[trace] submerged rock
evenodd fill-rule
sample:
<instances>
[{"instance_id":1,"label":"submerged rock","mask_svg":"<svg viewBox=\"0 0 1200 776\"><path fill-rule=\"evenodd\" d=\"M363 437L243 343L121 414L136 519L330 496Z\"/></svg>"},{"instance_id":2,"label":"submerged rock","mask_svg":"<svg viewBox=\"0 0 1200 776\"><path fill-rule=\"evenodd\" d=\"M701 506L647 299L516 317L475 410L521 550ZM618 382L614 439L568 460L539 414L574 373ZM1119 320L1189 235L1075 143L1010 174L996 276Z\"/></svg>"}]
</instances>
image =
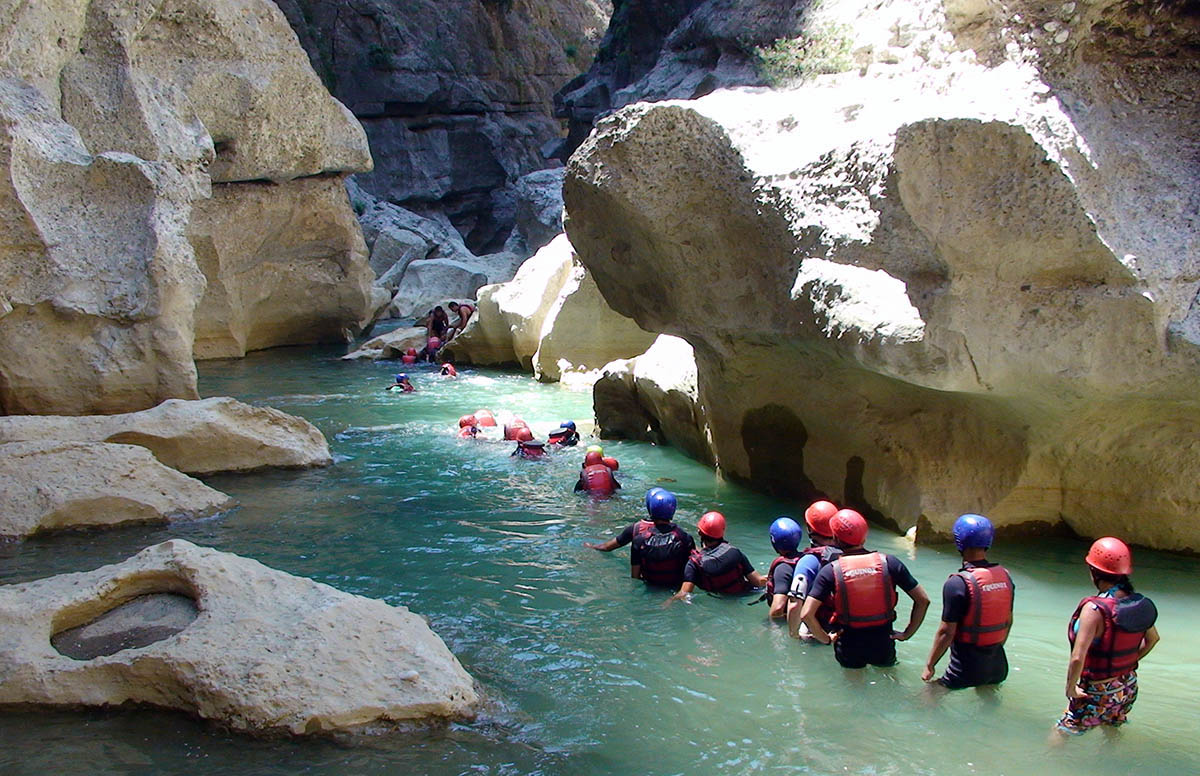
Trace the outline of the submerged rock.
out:
<instances>
[{"instance_id":1,"label":"submerged rock","mask_svg":"<svg viewBox=\"0 0 1200 776\"><path fill-rule=\"evenodd\" d=\"M233 499L195 479L162 464L145 448L131 445L87 442L30 441L0 443L0 537L25 537L42 531L132 523L167 522L174 519L205 517L232 507Z\"/></svg>"},{"instance_id":2,"label":"submerged rock","mask_svg":"<svg viewBox=\"0 0 1200 776\"><path fill-rule=\"evenodd\" d=\"M1137 28L1138 7L1102 3L1073 22L1069 46L1014 30L990 8L976 7L968 20L933 2L870 5L844 0L816 11L845 23L859 67L786 92L719 92L688 103L634 104L601 121L570 162L565 187L569 236L609 304L647 329L679 334L695 348L699 400L706 413L714 456L728 474L799 499L825 494L905 530L921 521L923 540L946 535L957 513L987 513L1002 531L1069 530L1090 536L1114 532L1133 542L1166 549L1200 549L1200 486L1196 486L1200 343L1195 266L1200 182L1188 170L1197 105L1180 88L1200 70L1195 19L1161 10L1162 37L1153 42L1108 34L1112 28ZM1133 103L1156 106L1152 119L1134 120Z\"/></svg>"},{"instance_id":3,"label":"submerged rock","mask_svg":"<svg viewBox=\"0 0 1200 776\"><path fill-rule=\"evenodd\" d=\"M469 718L478 700L471 678L422 618L408 611L269 568L259 562L175 539L147 548L125 561L90 571L0 587L0 705L106 706L139 703L181 710L244 732L310 734L355 730L371 725Z\"/></svg>"},{"instance_id":4,"label":"submerged rock","mask_svg":"<svg viewBox=\"0 0 1200 776\"><path fill-rule=\"evenodd\" d=\"M169 400L152 409L127 414L100 416L0 416L0 442L34 441L41 440L108 442L141 446L149 449L159 461L177 470L193 474L246 471L272 467L303 468L329 465L332 460L326 440L319 430L306 420L269 407L253 407L226 396L193 401Z\"/></svg>"}]
</instances>

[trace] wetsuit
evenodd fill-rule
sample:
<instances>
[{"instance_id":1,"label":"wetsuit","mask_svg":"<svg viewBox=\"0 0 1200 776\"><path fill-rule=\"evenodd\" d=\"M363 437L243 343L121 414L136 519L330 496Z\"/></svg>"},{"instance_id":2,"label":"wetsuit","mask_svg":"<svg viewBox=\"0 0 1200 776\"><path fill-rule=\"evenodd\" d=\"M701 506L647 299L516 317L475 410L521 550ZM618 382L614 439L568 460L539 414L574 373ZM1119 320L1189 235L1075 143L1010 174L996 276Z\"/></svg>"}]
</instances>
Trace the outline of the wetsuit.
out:
<instances>
[{"instance_id":1,"label":"wetsuit","mask_svg":"<svg viewBox=\"0 0 1200 776\"><path fill-rule=\"evenodd\" d=\"M727 542L723 541L716 545L692 552L684 569L683 577L685 582L690 582L702 589L710 592L740 595L748 593L756 588L746 579L748 575L754 572L753 566L740 550Z\"/></svg>"},{"instance_id":2,"label":"wetsuit","mask_svg":"<svg viewBox=\"0 0 1200 776\"><path fill-rule=\"evenodd\" d=\"M951 689L956 689L1003 682L1007 678L1008 664L1003 643L986 646L964 643L957 636L950 646L950 660L944 675L937 681ZM962 628L970 607L970 597L966 581L960 574L953 574L944 583L942 593L943 601L942 622L955 623ZM991 568L999 565L986 561L963 563L963 571L973 568ZM1007 584L1012 585L1010 577Z\"/></svg>"},{"instance_id":3,"label":"wetsuit","mask_svg":"<svg viewBox=\"0 0 1200 776\"><path fill-rule=\"evenodd\" d=\"M890 666L896 664L896 653L895 642L892 638L892 622L895 618L894 603L886 616L887 622L867 627L850 627L843 624L834 624L841 629L841 634L834 643L835 656L841 665L848 668L862 668L869 664L879 666ZM896 586L908 593L919 584L901 561L893 556L881 553L888 577L887 592L894 597ZM835 561L820 569L808 594L828 604L835 604ZM861 548L845 552L843 557L871 554L868 550Z\"/></svg>"}]
</instances>

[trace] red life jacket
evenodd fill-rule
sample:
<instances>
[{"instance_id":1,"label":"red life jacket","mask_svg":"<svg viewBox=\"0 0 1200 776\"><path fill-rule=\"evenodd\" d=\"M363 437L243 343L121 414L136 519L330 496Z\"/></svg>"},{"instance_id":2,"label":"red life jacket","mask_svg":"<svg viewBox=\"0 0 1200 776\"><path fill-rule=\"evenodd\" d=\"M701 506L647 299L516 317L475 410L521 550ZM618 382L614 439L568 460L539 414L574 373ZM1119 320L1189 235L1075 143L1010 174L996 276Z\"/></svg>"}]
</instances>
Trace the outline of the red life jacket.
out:
<instances>
[{"instance_id":1,"label":"red life jacket","mask_svg":"<svg viewBox=\"0 0 1200 776\"><path fill-rule=\"evenodd\" d=\"M538 458L543 456L545 452L542 443L532 442L518 442L518 453L521 457L528 458Z\"/></svg>"},{"instance_id":2,"label":"red life jacket","mask_svg":"<svg viewBox=\"0 0 1200 776\"><path fill-rule=\"evenodd\" d=\"M769 568L767 576L766 594L768 603L770 603L771 597L775 595L774 577L774 573L777 567L780 563L791 565L793 569L793 575L796 567L802 556L798 555L790 558L782 556L777 556L772 562ZM780 591L781 594L788 591Z\"/></svg>"},{"instance_id":3,"label":"red life jacket","mask_svg":"<svg viewBox=\"0 0 1200 776\"><path fill-rule=\"evenodd\" d=\"M1093 681L1114 677L1136 669L1138 665L1138 655L1144 641L1145 633L1153 624L1157 614L1150 600L1140 596L1132 603L1150 607L1148 617L1143 617L1138 630L1128 630L1122 627L1119 609L1122 600L1109 596L1088 596L1081 601L1068 626L1068 640L1073 646L1077 633L1076 623L1084 606L1090 603L1095 604L1103 617L1104 630L1089 647L1082 672L1082 679Z\"/></svg>"},{"instance_id":4,"label":"red life jacket","mask_svg":"<svg viewBox=\"0 0 1200 776\"><path fill-rule=\"evenodd\" d=\"M887 625L894 621L897 596L895 588L888 571L885 557L876 551L860 555L844 555L832 563L835 583L833 601L836 622L847 628L866 628Z\"/></svg>"},{"instance_id":5,"label":"red life jacket","mask_svg":"<svg viewBox=\"0 0 1200 776\"><path fill-rule=\"evenodd\" d=\"M585 467L581 475L584 487L589 493L604 495L612 493L615 489L615 481L611 469L601 463Z\"/></svg>"},{"instance_id":6,"label":"red life jacket","mask_svg":"<svg viewBox=\"0 0 1200 776\"><path fill-rule=\"evenodd\" d=\"M478 433L479 429L474 426L468 426L460 429L458 436L460 438L470 438L474 439Z\"/></svg>"},{"instance_id":7,"label":"red life jacket","mask_svg":"<svg viewBox=\"0 0 1200 776\"><path fill-rule=\"evenodd\" d=\"M986 567L973 567L956 572L953 576L960 576L966 584L969 601L965 616L958 626L953 640L957 643L983 647L1002 644L1006 641L1012 623L1013 597L1014 591L1010 575L1001 565Z\"/></svg>"},{"instance_id":8,"label":"red life jacket","mask_svg":"<svg viewBox=\"0 0 1200 776\"><path fill-rule=\"evenodd\" d=\"M632 544L640 557L640 575L642 580L648 584L677 589L683 580L683 571L690 554L688 547L690 537L682 528L673 524L668 532L659 532L651 520L641 520L636 526Z\"/></svg>"},{"instance_id":9,"label":"red life jacket","mask_svg":"<svg viewBox=\"0 0 1200 776\"><path fill-rule=\"evenodd\" d=\"M414 364L418 358L415 356L406 354L401 356L402 363L407 364Z\"/></svg>"},{"instance_id":10,"label":"red life jacket","mask_svg":"<svg viewBox=\"0 0 1200 776\"><path fill-rule=\"evenodd\" d=\"M754 587L746 580L741 564L735 556L730 556L730 551L734 549L728 542L723 542L715 547L702 551L698 549L692 550L689 559L696 567L698 572L696 585L704 590L717 593L742 594L750 591Z\"/></svg>"}]
</instances>

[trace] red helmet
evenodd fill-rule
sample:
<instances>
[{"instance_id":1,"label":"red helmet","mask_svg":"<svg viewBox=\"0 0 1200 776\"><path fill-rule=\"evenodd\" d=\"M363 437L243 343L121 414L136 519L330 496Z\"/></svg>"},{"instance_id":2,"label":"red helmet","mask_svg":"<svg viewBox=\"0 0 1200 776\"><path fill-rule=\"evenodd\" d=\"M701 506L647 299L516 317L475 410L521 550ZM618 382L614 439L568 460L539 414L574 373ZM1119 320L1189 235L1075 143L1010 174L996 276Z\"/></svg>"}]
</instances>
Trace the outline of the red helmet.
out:
<instances>
[{"instance_id":1,"label":"red helmet","mask_svg":"<svg viewBox=\"0 0 1200 776\"><path fill-rule=\"evenodd\" d=\"M516 440L523 442L531 442L535 438L532 432L527 426L521 426L516 431Z\"/></svg>"},{"instance_id":2,"label":"red helmet","mask_svg":"<svg viewBox=\"0 0 1200 776\"><path fill-rule=\"evenodd\" d=\"M1121 540L1114 537L1102 537L1094 542L1091 546L1085 560L1088 565L1097 570L1112 575L1128 575L1132 573L1132 561L1130 548Z\"/></svg>"},{"instance_id":3,"label":"red helmet","mask_svg":"<svg viewBox=\"0 0 1200 776\"><path fill-rule=\"evenodd\" d=\"M614 471L619 470L619 464L618 460L613 457L608 456L604 456L601 460L602 463L607 466Z\"/></svg>"},{"instance_id":4,"label":"red helmet","mask_svg":"<svg viewBox=\"0 0 1200 776\"><path fill-rule=\"evenodd\" d=\"M864 544L869 530L867 522L861 514L851 509L842 509L835 513L829 520L833 535L837 541L847 547L856 547Z\"/></svg>"},{"instance_id":5,"label":"red helmet","mask_svg":"<svg viewBox=\"0 0 1200 776\"><path fill-rule=\"evenodd\" d=\"M726 518L720 513L715 511L711 511L704 514L700 519L698 523L698 529L701 534L712 539L723 539L726 528Z\"/></svg>"},{"instance_id":6,"label":"red helmet","mask_svg":"<svg viewBox=\"0 0 1200 776\"><path fill-rule=\"evenodd\" d=\"M600 453L593 451L587 453L584 460L584 465L587 466L603 463L603 458Z\"/></svg>"},{"instance_id":7,"label":"red helmet","mask_svg":"<svg viewBox=\"0 0 1200 776\"><path fill-rule=\"evenodd\" d=\"M427 346L431 349L436 349L440 347L441 343L441 339L435 336L428 339Z\"/></svg>"},{"instance_id":8,"label":"red helmet","mask_svg":"<svg viewBox=\"0 0 1200 776\"><path fill-rule=\"evenodd\" d=\"M491 411L486 409L481 409L474 412L479 426L484 426L493 427L497 425L494 417Z\"/></svg>"},{"instance_id":9,"label":"red helmet","mask_svg":"<svg viewBox=\"0 0 1200 776\"><path fill-rule=\"evenodd\" d=\"M826 537L834 536L829 521L839 510L832 502L821 500L812 503L805 511L804 515L810 534L815 534Z\"/></svg>"},{"instance_id":10,"label":"red helmet","mask_svg":"<svg viewBox=\"0 0 1200 776\"><path fill-rule=\"evenodd\" d=\"M460 428L476 425L476 419L474 415L468 415L461 416L459 420L459 424Z\"/></svg>"},{"instance_id":11,"label":"red helmet","mask_svg":"<svg viewBox=\"0 0 1200 776\"><path fill-rule=\"evenodd\" d=\"M411 347L406 350L406 355L412 356L416 356L417 355L417 351L415 348Z\"/></svg>"}]
</instances>

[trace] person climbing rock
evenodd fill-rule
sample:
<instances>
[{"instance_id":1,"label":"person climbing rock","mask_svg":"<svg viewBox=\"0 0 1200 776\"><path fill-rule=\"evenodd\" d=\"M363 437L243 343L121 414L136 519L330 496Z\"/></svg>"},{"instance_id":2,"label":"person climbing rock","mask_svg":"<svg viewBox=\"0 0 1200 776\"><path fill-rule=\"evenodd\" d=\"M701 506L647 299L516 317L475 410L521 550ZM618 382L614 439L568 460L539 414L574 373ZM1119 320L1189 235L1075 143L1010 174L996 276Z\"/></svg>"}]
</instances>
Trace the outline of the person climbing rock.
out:
<instances>
[{"instance_id":1,"label":"person climbing rock","mask_svg":"<svg viewBox=\"0 0 1200 776\"><path fill-rule=\"evenodd\" d=\"M834 545L830 520L839 509L832 502L820 500L811 504L805 511L805 519L811 545L803 551L801 559L796 565L791 587L788 592L787 618L790 636L810 641L813 637L801 617L804 601L818 571L842 555L841 550ZM818 618L827 630L832 619L833 609L827 605L818 609Z\"/></svg>"},{"instance_id":2,"label":"person climbing rock","mask_svg":"<svg viewBox=\"0 0 1200 776\"><path fill-rule=\"evenodd\" d=\"M463 331L475 310L473 306L469 304L461 304L452 300L448 305L450 311L457 314L458 318L448 330L445 337L447 341Z\"/></svg>"},{"instance_id":3,"label":"person climbing rock","mask_svg":"<svg viewBox=\"0 0 1200 776\"><path fill-rule=\"evenodd\" d=\"M791 517L781 516L774 521L769 528L769 538L777 556L772 562L767 573L766 591L763 597L768 601L769 607L768 616L772 619L787 618L789 604L788 593L791 587L796 567L802 557L798 550L802 537L802 529Z\"/></svg>"},{"instance_id":4,"label":"person climbing rock","mask_svg":"<svg viewBox=\"0 0 1200 776\"><path fill-rule=\"evenodd\" d=\"M427 338L431 340L436 338L440 342L447 339L446 333L449 328L449 319L444 309L440 305L434 307L429 314L427 329Z\"/></svg>"},{"instance_id":5,"label":"person climbing rock","mask_svg":"<svg viewBox=\"0 0 1200 776\"><path fill-rule=\"evenodd\" d=\"M405 393L409 392L413 392L416 390L409 380L407 374L397 374L394 376L395 382L384 390L389 391L398 389Z\"/></svg>"},{"instance_id":6,"label":"person climbing rock","mask_svg":"<svg viewBox=\"0 0 1200 776\"><path fill-rule=\"evenodd\" d=\"M1157 610L1150 599L1136 592L1130 579L1133 569L1131 553L1128 546L1116 537L1102 537L1093 543L1085 559L1093 585L1099 594L1083 597L1070 621L1067 634L1071 649L1066 682L1067 709L1054 727L1058 733L1076 735L1102 725L1116 727L1125 723L1138 694L1137 669L1139 663L1161 640L1156 627Z\"/></svg>"},{"instance_id":7,"label":"person climbing rock","mask_svg":"<svg viewBox=\"0 0 1200 776\"><path fill-rule=\"evenodd\" d=\"M577 445L580 439L574 421L566 421L561 423L559 428L549 433L548 438L548 443L564 447Z\"/></svg>"},{"instance_id":8,"label":"person climbing rock","mask_svg":"<svg viewBox=\"0 0 1200 776\"><path fill-rule=\"evenodd\" d=\"M613 469L604 463L603 456L599 452L592 451L586 455L580 471L579 477L574 487L575 492L585 491L591 495L602 496L609 495L622 486L615 478Z\"/></svg>"},{"instance_id":9,"label":"person climbing rock","mask_svg":"<svg viewBox=\"0 0 1200 776\"><path fill-rule=\"evenodd\" d=\"M607 553L626 545L631 545L630 562L630 576L642 580L648 585L678 589L683 581L683 570L695 545L691 535L672 521L677 505L676 496L663 488L652 488L647 492L645 500L648 518L629 525L616 537L601 544L585 543L585 547Z\"/></svg>"},{"instance_id":10,"label":"person climbing rock","mask_svg":"<svg viewBox=\"0 0 1200 776\"><path fill-rule=\"evenodd\" d=\"M766 578L755 570L750 562L740 550L725 540L726 519L720 512L710 511L703 515L698 524L698 532L701 540L702 550L693 549L685 566L683 574L684 581L672 600L690 600L690 595L696 587L711 593L735 595L742 595L752 592L766 584Z\"/></svg>"},{"instance_id":11,"label":"person climbing rock","mask_svg":"<svg viewBox=\"0 0 1200 776\"><path fill-rule=\"evenodd\" d=\"M430 363L435 363L437 359L437 355L442 345L442 340L434 335L427 340L427 344L418 355L418 359Z\"/></svg>"},{"instance_id":12,"label":"person climbing rock","mask_svg":"<svg viewBox=\"0 0 1200 776\"><path fill-rule=\"evenodd\" d=\"M890 666L896 663L895 642L909 640L921 626L930 602L929 597L901 561L893 556L864 549L869 524L856 510L842 509L829 520L837 547L843 550L843 555L819 571L803 605L802 617L816 640L826 644L833 643L836 660L845 668L861 668L867 665ZM892 624L896 617L897 586L904 591L913 601L909 623L903 632L893 631ZM834 633L828 633L816 615L821 604L830 604L834 610Z\"/></svg>"},{"instance_id":13,"label":"person climbing rock","mask_svg":"<svg viewBox=\"0 0 1200 776\"><path fill-rule=\"evenodd\" d=\"M943 606L941 619L922 676L926 682L933 680L937 663L949 647L950 659L945 674L935 681L947 688L956 689L1004 682L1009 672L1004 646L1012 624L1014 587L1011 577L1005 568L989 561L986 556L995 535L990 521L982 515L964 514L957 518L952 529L956 546L962 557L962 567L944 582L942 594Z\"/></svg>"}]
</instances>

